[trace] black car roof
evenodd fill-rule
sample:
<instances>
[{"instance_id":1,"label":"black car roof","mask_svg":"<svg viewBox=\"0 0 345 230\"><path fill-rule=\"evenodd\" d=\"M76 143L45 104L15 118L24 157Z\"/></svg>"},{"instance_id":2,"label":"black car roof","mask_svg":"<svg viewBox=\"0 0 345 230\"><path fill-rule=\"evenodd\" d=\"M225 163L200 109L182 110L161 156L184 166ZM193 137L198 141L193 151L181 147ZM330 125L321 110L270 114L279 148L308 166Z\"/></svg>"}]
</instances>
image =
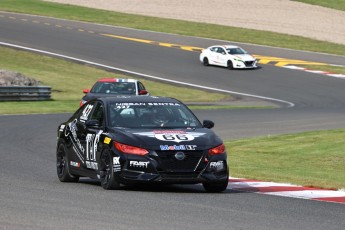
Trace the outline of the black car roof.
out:
<instances>
[{"instance_id":1,"label":"black car roof","mask_svg":"<svg viewBox=\"0 0 345 230\"><path fill-rule=\"evenodd\" d=\"M104 103L115 102L151 102L170 103L182 103L182 102L176 99L167 97L149 96L139 96L135 95L131 96L127 96L120 95L118 96L101 97L96 99L99 100L100 100L104 102Z\"/></svg>"}]
</instances>

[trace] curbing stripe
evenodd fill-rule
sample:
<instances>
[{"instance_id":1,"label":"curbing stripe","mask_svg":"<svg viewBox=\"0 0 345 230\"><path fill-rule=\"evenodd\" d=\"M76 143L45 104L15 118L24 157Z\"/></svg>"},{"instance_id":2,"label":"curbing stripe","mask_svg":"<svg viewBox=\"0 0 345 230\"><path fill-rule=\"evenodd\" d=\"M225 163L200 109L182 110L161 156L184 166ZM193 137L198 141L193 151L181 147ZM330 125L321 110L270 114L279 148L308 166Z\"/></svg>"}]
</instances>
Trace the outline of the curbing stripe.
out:
<instances>
[{"instance_id":1,"label":"curbing stripe","mask_svg":"<svg viewBox=\"0 0 345 230\"><path fill-rule=\"evenodd\" d=\"M305 68L297 66L296 66L286 65L288 66L283 66L281 67L295 70L299 70L312 73L325 75L328 76L332 77L345 79L345 75L343 74L331 73L331 72L316 70L312 70Z\"/></svg>"},{"instance_id":2,"label":"curbing stripe","mask_svg":"<svg viewBox=\"0 0 345 230\"><path fill-rule=\"evenodd\" d=\"M281 196L294 198L298 198L330 202L345 204L345 192L340 190L339 191L322 189L318 188L300 186L288 184L271 182L267 182L237 178L229 177L229 182L228 189L236 191L249 192L271 195Z\"/></svg>"}]
</instances>

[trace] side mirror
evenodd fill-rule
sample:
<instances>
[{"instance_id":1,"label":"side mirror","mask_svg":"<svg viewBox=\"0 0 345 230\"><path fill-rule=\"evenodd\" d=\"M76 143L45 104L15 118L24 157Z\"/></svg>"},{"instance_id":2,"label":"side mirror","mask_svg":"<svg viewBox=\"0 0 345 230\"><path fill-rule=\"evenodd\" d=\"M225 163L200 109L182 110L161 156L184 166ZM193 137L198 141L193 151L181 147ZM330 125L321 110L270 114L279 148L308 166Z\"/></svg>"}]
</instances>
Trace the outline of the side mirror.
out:
<instances>
[{"instance_id":1,"label":"side mirror","mask_svg":"<svg viewBox=\"0 0 345 230\"><path fill-rule=\"evenodd\" d=\"M86 94L89 93L89 89L84 89L83 92L84 93Z\"/></svg>"},{"instance_id":2,"label":"side mirror","mask_svg":"<svg viewBox=\"0 0 345 230\"><path fill-rule=\"evenodd\" d=\"M148 94L148 91L144 90L140 90L139 93L139 95L144 95Z\"/></svg>"},{"instance_id":3,"label":"side mirror","mask_svg":"<svg viewBox=\"0 0 345 230\"><path fill-rule=\"evenodd\" d=\"M210 120L204 120L203 123L203 127L210 129L212 129L214 126L214 122Z\"/></svg>"},{"instance_id":4,"label":"side mirror","mask_svg":"<svg viewBox=\"0 0 345 230\"><path fill-rule=\"evenodd\" d=\"M85 126L88 128L99 128L101 125L99 121L97 120L89 120L85 122Z\"/></svg>"}]
</instances>

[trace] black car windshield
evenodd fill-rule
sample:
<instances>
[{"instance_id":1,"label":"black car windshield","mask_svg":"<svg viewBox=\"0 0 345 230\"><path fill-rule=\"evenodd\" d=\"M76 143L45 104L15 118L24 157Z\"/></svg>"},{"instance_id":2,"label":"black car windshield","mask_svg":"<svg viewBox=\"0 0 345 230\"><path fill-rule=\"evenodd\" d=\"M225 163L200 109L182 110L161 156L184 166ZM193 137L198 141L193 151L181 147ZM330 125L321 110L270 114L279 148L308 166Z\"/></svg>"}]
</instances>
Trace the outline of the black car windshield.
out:
<instances>
[{"instance_id":1,"label":"black car windshield","mask_svg":"<svg viewBox=\"0 0 345 230\"><path fill-rule=\"evenodd\" d=\"M142 103L114 103L116 102L108 104L108 125L112 127L134 128L138 129L155 128L161 127L164 128L198 128L202 126L200 122L190 111L185 105L178 103L152 103L148 102Z\"/></svg>"},{"instance_id":2,"label":"black car windshield","mask_svg":"<svg viewBox=\"0 0 345 230\"><path fill-rule=\"evenodd\" d=\"M228 48L227 51L228 53L233 55L236 54L247 54L247 52L241 48Z\"/></svg>"},{"instance_id":3,"label":"black car windshield","mask_svg":"<svg viewBox=\"0 0 345 230\"><path fill-rule=\"evenodd\" d=\"M136 93L136 91L135 82L96 82L90 92L92 93L111 94L126 94L135 95Z\"/></svg>"}]
</instances>

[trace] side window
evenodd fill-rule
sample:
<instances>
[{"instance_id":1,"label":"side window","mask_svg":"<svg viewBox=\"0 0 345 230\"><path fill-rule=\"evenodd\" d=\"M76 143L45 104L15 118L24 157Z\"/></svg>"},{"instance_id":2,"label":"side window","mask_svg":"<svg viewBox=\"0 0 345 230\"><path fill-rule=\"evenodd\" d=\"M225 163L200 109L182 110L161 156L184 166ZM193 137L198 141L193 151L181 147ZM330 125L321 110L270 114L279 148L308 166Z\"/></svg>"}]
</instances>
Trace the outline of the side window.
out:
<instances>
[{"instance_id":1,"label":"side window","mask_svg":"<svg viewBox=\"0 0 345 230\"><path fill-rule=\"evenodd\" d=\"M213 52L217 52L217 47L213 47L209 49L212 51Z\"/></svg>"},{"instance_id":2,"label":"side window","mask_svg":"<svg viewBox=\"0 0 345 230\"><path fill-rule=\"evenodd\" d=\"M225 50L224 49L219 47L217 51L217 52L221 54L225 54Z\"/></svg>"},{"instance_id":3,"label":"side window","mask_svg":"<svg viewBox=\"0 0 345 230\"><path fill-rule=\"evenodd\" d=\"M140 92L140 90L145 90L145 89L144 85L140 82L138 82L138 87Z\"/></svg>"},{"instance_id":4,"label":"side window","mask_svg":"<svg viewBox=\"0 0 345 230\"><path fill-rule=\"evenodd\" d=\"M100 124L103 125L104 117L104 107L102 103L101 102L97 102L97 104L96 104L94 109L89 119L90 120L95 120L99 121Z\"/></svg>"}]
</instances>

